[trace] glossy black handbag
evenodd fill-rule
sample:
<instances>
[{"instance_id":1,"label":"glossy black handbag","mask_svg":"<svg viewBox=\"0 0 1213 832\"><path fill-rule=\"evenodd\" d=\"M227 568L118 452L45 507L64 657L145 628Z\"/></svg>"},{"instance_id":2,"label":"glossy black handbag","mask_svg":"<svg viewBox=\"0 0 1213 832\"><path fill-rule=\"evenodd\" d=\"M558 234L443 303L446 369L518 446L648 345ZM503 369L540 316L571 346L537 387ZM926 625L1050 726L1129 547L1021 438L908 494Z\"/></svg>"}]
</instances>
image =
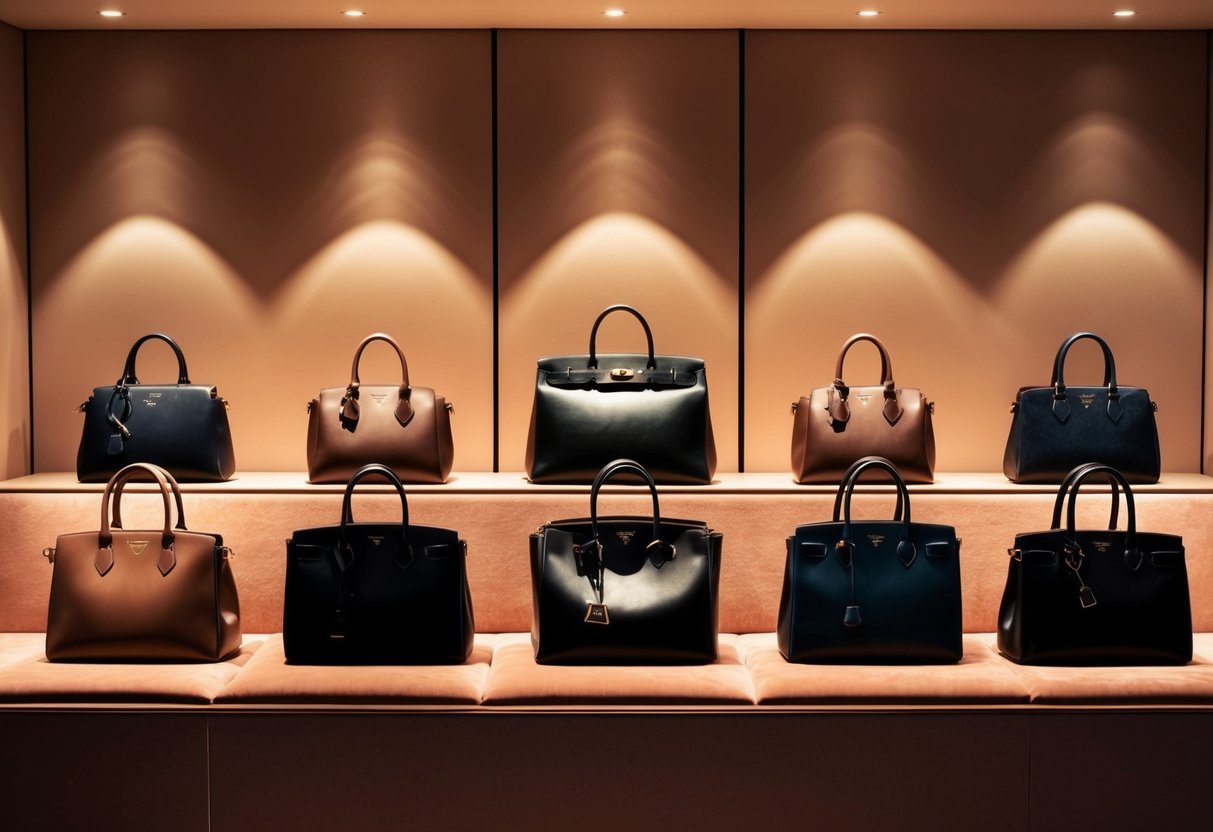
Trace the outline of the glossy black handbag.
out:
<instances>
[{"instance_id":1,"label":"glossy black handbag","mask_svg":"<svg viewBox=\"0 0 1213 832\"><path fill-rule=\"evenodd\" d=\"M77 456L77 478L82 482L105 482L120 469L132 463L154 464L167 470L179 481L223 481L235 473L234 451L228 417L228 403L218 396L215 386L191 383L184 355L173 339L163 333L152 333L137 339L128 354L122 375L114 385L95 388L91 397L79 407L85 418ZM178 363L177 384L159 385L140 383L136 374L136 356L140 346L152 339L164 341L172 348Z\"/></svg>"},{"instance_id":2,"label":"glossy black handbag","mask_svg":"<svg viewBox=\"0 0 1213 832\"><path fill-rule=\"evenodd\" d=\"M410 524L406 494L397 476L386 465L370 464L357 471L346 486L339 525L296 530L287 544L283 632L286 659L295 664L451 664L465 662L473 646L474 624L471 599L465 569L466 544L453 529ZM370 475L387 478L401 498L402 522L353 522L351 506L355 485Z\"/></svg>"},{"instance_id":3,"label":"glossy black handbag","mask_svg":"<svg viewBox=\"0 0 1213 832\"><path fill-rule=\"evenodd\" d=\"M1011 481L1022 483L1058 483L1076 466L1093 461L1114 467L1130 482L1151 483L1159 481L1161 464L1154 403L1145 389L1118 385L1114 357L1107 343L1095 333L1081 332L1069 336L1062 344L1055 359L1050 384L1046 387L1021 387L1012 406L1013 417L1004 455L1004 473ZM1065 358L1072 345L1083 339L1094 340L1101 348L1106 365L1102 386L1066 386L1064 379Z\"/></svg>"},{"instance_id":4,"label":"glossy black handbag","mask_svg":"<svg viewBox=\"0 0 1213 832\"><path fill-rule=\"evenodd\" d=\"M532 639L537 663L545 664L690 664L714 662L717 654L717 612L722 536L700 521L663 518L660 514L657 488L644 467L627 459L608 463L595 478L590 494L590 517L545 523L530 539L533 610ZM644 480L652 495L653 517L617 516L599 517L597 509L600 490L606 481L622 473Z\"/></svg>"},{"instance_id":5,"label":"glossy black handbag","mask_svg":"<svg viewBox=\"0 0 1213 832\"><path fill-rule=\"evenodd\" d=\"M616 304L601 312L591 328L588 354L540 358L526 451L526 472L534 483L591 483L604 464L621 457L638 461L658 483L710 484L716 467L716 452L708 402L706 373L703 359L655 354L652 332L642 315L631 307ZM615 311L626 311L639 319L647 340L648 354L597 354L595 337L604 318Z\"/></svg>"},{"instance_id":6,"label":"glossy black handbag","mask_svg":"<svg viewBox=\"0 0 1213 832\"><path fill-rule=\"evenodd\" d=\"M1027 664L1090 665L1142 665L1187 663L1192 657L1192 622L1183 541L1179 535L1137 531L1134 499L1127 478L1110 466L1092 464L1077 467L1059 488L1050 530L1018 534L1009 553L1011 558L999 614L998 649L1010 659ZM1113 506L1108 529L1084 530L1075 529L1075 507L1082 484L1092 476L1112 479ZM1123 489L1127 512L1127 531L1117 531L1118 488ZM1068 497L1065 526L1061 527L1062 502Z\"/></svg>"},{"instance_id":7,"label":"glossy black handbag","mask_svg":"<svg viewBox=\"0 0 1213 832\"><path fill-rule=\"evenodd\" d=\"M960 542L952 526L912 522L908 489L894 466L881 457L867 457L850 466L837 493L832 521L800 525L787 541L787 558L777 626L779 650L788 661L804 663L947 663L962 659L962 612L959 561ZM885 471L894 481L898 496L893 520L852 521L851 504L855 486L865 473Z\"/></svg>"}]
</instances>

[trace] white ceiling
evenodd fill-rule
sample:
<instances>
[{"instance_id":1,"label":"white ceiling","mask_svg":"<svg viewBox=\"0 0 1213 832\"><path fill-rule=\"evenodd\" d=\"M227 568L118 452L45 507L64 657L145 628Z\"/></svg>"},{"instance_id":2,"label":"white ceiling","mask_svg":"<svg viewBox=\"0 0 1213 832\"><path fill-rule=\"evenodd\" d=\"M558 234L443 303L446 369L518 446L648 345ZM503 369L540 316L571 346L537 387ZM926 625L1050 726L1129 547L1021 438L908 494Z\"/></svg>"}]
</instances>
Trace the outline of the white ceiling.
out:
<instances>
[{"instance_id":1,"label":"white ceiling","mask_svg":"<svg viewBox=\"0 0 1213 832\"><path fill-rule=\"evenodd\" d=\"M0 20L24 29L431 28L733 28L986 29L1213 29L1213 0L525 0L208 0L0 0ZM629 12L621 19L606 19L601 11L614 4ZM125 17L105 20L96 13L103 8L119 8L127 13ZM1127 20L1113 18L1111 13L1118 8L1135 8L1137 16ZM353 20L339 14L344 8L365 8L367 16ZM859 8L881 9L881 16L867 19L854 15Z\"/></svg>"}]
</instances>

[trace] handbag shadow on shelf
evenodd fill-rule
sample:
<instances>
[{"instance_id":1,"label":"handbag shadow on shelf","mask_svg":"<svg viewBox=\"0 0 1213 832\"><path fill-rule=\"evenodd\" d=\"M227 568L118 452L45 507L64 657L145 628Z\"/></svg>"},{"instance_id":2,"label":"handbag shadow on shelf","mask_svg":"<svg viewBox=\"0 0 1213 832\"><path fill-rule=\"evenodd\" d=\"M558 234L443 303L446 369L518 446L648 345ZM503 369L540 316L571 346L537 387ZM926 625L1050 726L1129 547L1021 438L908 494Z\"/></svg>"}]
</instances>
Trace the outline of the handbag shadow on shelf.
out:
<instances>
[{"instance_id":1,"label":"handbag shadow on shelf","mask_svg":"<svg viewBox=\"0 0 1213 832\"><path fill-rule=\"evenodd\" d=\"M1182 537L1178 535L1138 531L1133 493L1126 477L1110 466L1088 463L1069 472L1058 491L1050 530L1016 535L999 612L998 649L1011 660L1027 664L1086 665L1146 665L1187 663L1192 658L1192 628L1189 590ZM1112 509L1108 529L1082 530L1076 529L1076 502L1081 487L1090 477L1106 477L1112 482ZM1127 516L1127 531L1117 531L1119 489L1123 489ZM1062 505L1067 500L1065 527L1061 527Z\"/></svg>"},{"instance_id":2,"label":"handbag shadow on shelf","mask_svg":"<svg viewBox=\"0 0 1213 832\"><path fill-rule=\"evenodd\" d=\"M717 610L722 536L699 521L662 518L655 483L643 466L631 460L617 460L606 465L597 476L590 491L590 518L550 521L530 537L533 613L532 640L538 664L696 664L713 662L717 655ZM652 496L653 517L598 516L599 491L609 478L628 473L645 481Z\"/></svg>"},{"instance_id":3,"label":"handbag shadow on shelf","mask_svg":"<svg viewBox=\"0 0 1213 832\"><path fill-rule=\"evenodd\" d=\"M374 333L362 340L354 355L350 383L344 387L325 388L308 404L309 420L307 454L310 483L345 483L364 465L378 463L391 468L403 483L444 483L453 467L453 443L450 419L450 405L432 389L411 386L406 358L396 341L385 333ZM402 380L399 385L379 385L361 384L359 376L359 363L365 348L374 341L386 341L395 351L401 364Z\"/></svg>"},{"instance_id":4,"label":"handbag shadow on shelf","mask_svg":"<svg viewBox=\"0 0 1213 832\"><path fill-rule=\"evenodd\" d=\"M1155 415L1157 408L1145 389L1118 385L1114 357L1107 343L1093 332L1078 332L1065 339L1056 355L1049 387L1021 387L1011 408L1013 416L1004 456L1004 474L1016 483L1059 483L1075 466L1095 461L1117 469L1128 482L1157 483L1161 469L1159 446ZM1096 341L1102 351L1105 363L1103 386L1066 386L1064 379L1065 356L1076 342L1086 339Z\"/></svg>"},{"instance_id":5,"label":"handbag shadow on shelf","mask_svg":"<svg viewBox=\"0 0 1213 832\"><path fill-rule=\"evenodd\" d=\"M53 565L47 624L46 655L49 661L116 661L217 662L239 650L241 639L239 600L229 560L230 553L220 535L187 530L180 489L170 474L154 466L138 463L123 468L109 480L102 497L100 530L59 536L54 548L43 551ZM150 478L158 485L164 508L164 524L161 530L127 530L122 527L120 504L124 486L136 477ZM178 521L171 522L174 500Z\"/></svg>"},{"instance_id":6,"label":"handbag shadow on shelf","mask_svg":"<svg viewBox=\"0 0 1213 832\"><path fill-rule=\"evenodd\" d=\"M373 463L357 471L346 485L339 524L296 530L288 541L283 626L284 649L288 662L296 664L456 664L465 662L473 647L474 619L466 572L466 543L451 529L411 524L404 487L389 467ZM353 522L351 506L355 486L369 476L385 477L399 495L403 517L400 522Z\"/></svg>"},{"instance_id":7,"label":"handbag shadow on shelf","mask_svg":"<svg viewBox=\"0 0 1213 832\"><path fill-rule=\"evenodd\" d=\"M526 451L526 471L533 483L591 483L603 465L617 458L630 458L643 465L657 483L710 484L716 468L716 452L710 416L705 366L703 359L655 354L651 329L641 314L627 305L610 306L597 317L590 332L589 354L540 358ZM597 330L608 315L619 310L635 316L645 331L647 354L597 354L596 345Z\"/></svg>"},{"instance_id":8,"label":"handbag shadow on shelf","mask_svg":"<svg viewBox=\"0 0 1213 832\"><path fill-rule=\"evenodd\" d=\"M962 613L959 559L960 542L952 526L912 522L908 489L894 466L885 459L870 457L858 461L846 471L836 496L832 521L800 525L788 540L787 558L776 633L780 650L788 661L805 663L952 663L962 659ZM898 492L893 521L852 521L851 506L854 489L864 473L877 470L890 474Z\"/></svg>"},{"instance_id":9,"label":"handbag shadow on shelf","mask_svg":"<svg viewBox=\"0 0 1213 832\"><path fill-rule=\"evenodd\" d=\"M162 333L152 333L139 338L130 349L121 377L115 385L95 388L91 397L79 407L85 418L77 458L77 478L82 482L105 482L119 469L133 463L147 463L160 466L182 481L220 481L229 479L236 469L226 401L218 397L215 386L191 383L182 351L172 338ZM140 384L135 370L138 348L151 339L162 340L171 347L178 361L178 381L171 385Z\"/></svg>"},{"instance_id":10,"label":"handbag shadow on shelf","mask_svg":"<svg viewBox=\"0 0 1213 832\"><path fill-rule=\"evenodd\" d=\"M837 360L835 379L832 385L813 389L810 394L792 405L794 417L791 457L793 478L799 483L838 483L851 463L868 456L879 456L895 464L904 482L932 483L935 460L935 445L932 418L934 407L917 388L897 388L893 376L891 359L884 345L873 335L859 332L844 343ZM850 347L861 341L871 342L880 353L882 383L878 386L848 386L843 380L843 364Z\"/></svg>"}]
</instances>

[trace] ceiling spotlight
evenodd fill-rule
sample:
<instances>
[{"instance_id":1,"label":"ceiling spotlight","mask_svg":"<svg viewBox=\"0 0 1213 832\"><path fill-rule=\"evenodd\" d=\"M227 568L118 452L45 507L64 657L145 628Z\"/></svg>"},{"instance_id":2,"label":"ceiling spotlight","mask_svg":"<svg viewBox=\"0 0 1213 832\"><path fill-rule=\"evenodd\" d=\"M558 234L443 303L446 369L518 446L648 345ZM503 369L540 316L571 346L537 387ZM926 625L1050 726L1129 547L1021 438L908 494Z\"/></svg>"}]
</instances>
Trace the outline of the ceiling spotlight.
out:
<instances>
[{"instance_id":1,"label":"ceiling spotlight","mask_svg":"<svg viewBox=\"0 0 1213 832\"><path fill-rule=\"evenodd\" d=\"M124 16L124 12L113 9L98 10L98 14L103 17L110 18L118 18Z\"/></svg>"},{"instance_id":2,"label":"ceiling spotlight","mask_svg":"<svg viewBox=\"0 0 1213 832\"><path fill-rule=\"evenodd\" d=\"M1123 9L1125 10L1118 10L1113 12L1113 16L1121 18L1127 18L1135 16L1136 12L1133 10Z\"/></svg>"},{"instance_id":3,"label":"ceiling spotlight","mask_svg":"<svg viewBox=\"0 0 1213 832\"><path fill-rule=\"evenodd\" d=\"M875 17L880 15L881 11L868 9L869 10L861 10L856 12L856 16L867 17Z\"/></svg>"},{"instance_id":4,"label":"ceiling spotlight","mask_svg":"<svg viewBox=\"0 0 1213 832\"><path fill-rule=\"evenodd\" d=\"M363 10L352 9L350 10L346 10L342 12L343 16L354 18L362 17L366 15L366 12Z\"/></svg>"},{"instance_id":5,"label":"ceiling spotlight","mask_svg":"<svg viewBox=\"0 0 1213 832\"><path fill-rule=\"evenodd\" d=\"M620 18L628 14L625 10L617 8L612 8L603 11L602 15L612 18Z\"/></svg>"}]
</instances>

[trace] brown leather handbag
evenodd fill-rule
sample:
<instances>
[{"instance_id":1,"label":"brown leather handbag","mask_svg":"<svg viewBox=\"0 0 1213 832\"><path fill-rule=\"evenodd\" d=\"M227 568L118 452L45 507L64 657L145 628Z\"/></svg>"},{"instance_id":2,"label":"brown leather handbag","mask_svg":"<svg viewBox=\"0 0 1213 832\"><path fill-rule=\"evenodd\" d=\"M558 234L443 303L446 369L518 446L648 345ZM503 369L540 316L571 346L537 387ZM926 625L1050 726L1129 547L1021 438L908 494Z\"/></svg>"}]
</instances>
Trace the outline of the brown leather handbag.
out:
<instances>
[{"instance_id":1,"label":"brown leather handbag","mask_svg":"<svg viewBox=\"0 0 1213 832\"><path fill-rule=\"evenodd\" d=\"M308 458L309 481L313 483L345 483L357 471L367 464L380 463L392 469L403 483L444 483L449 476L453 462L453 443L450 420L451 406L432 389L411 386L405 355L394 339L383 333L374 333L364 338L355 352L349 384L345 387L325 388L309 403ZM396 351L401 364L402 380L400 384L380 385L360 384L359 361L365 348L374 341L384 341Z\"/></svg>"},{"instance_id":2,"label":"brown leather handbag","mask_svg":"<svg viewBox=\"0 0 1213 832\"><path fill-rule=\"evenodd\" d=\"M215 662L238 651L241 641L239 602L228 550L219 534L189 531L186 527L180 489L170 474L151 464L136 463L122 468L109 481L103 494L100 530L59 536L53 549L43 550L53 566L47 625L46 654L49 661L120 661ZM164 503L164 526L158 530L124 530L119 509L124 485L136 477L155 480ZM175 499L177 522L171 521Z\"/></svg>"},{"instance_id":3,"label":"brown leather handbag","mask_svg":"<svg viewBox=\"0 0 1213 832\"><path fill-rule=\"evenodd\" d=\"M897 387L894 381L891 360L885 346L872 334L858 333L844 343L837 360L835 379L832 385L813 389L809 396L792 405L794 417L791 454L791 471L799 484L838 483L850 464L866 456L881 456L894 464L906 483L933 483L935 448L932 418L934 404L927 401L919 389ZM843 380L843 363L848 350L858 341L869 341L880 351L882 383L878 386L850 387Z\"/></svg>"}]
</instances>

